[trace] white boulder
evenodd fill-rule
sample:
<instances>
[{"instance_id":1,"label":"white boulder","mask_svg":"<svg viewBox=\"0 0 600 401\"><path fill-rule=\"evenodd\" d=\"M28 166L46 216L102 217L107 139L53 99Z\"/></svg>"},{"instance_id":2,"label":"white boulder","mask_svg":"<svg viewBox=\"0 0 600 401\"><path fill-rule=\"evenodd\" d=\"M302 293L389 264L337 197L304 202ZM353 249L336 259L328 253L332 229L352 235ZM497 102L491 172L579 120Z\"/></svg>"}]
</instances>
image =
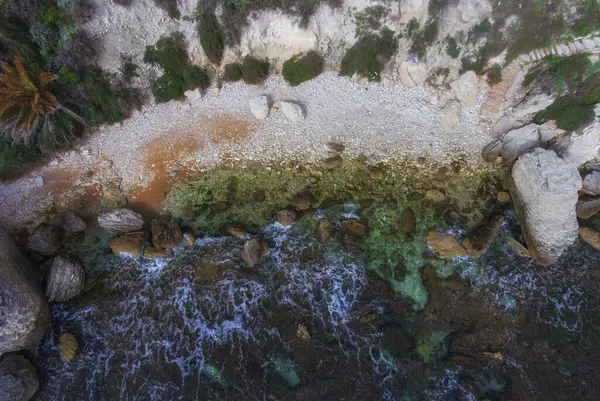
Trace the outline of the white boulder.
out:
<instances>
[{"instance_id":1,"label":"white boulder","mask_svg":"<svg viewBox=\"0 0 600 401\"><path fill-rule=\"evenodd\" d=\"M465 106L469 107L473 107L477 104L478 96L478 78L474 71L468 71L462 75L456 80L450 83L450 86L456 98Z\"/></svg>"},{"instance_id":2,"label":"white boulder","mask_svg":"<svg viewBox=\"0 0 600 401\"><path fill-rule=\"evenodd\" d=\"M576 206L578 199L578 191L581 187L582 181L576 166L563 160L553 151L538 148L519 157L512 168L509 182L511 194L528 247L540 265L548 266L556 262L564 251L576 241L578 233L578 225L576 213Z\"/></svg>"},{"instance_id":3,"label":"white boulder","mask_svg":"<svg viewBox=\"0 0 600 401\"><path fill-rule=\"evenodd\" d=\"M283 112L290 121L294 122L298 122L304 120L305 116L301 106L295 103L286 101L280 101L280 107Z\"/></svg>"},{"instance_id":4,"label":"white boulder","mask_svg":"<svg viewBox=\"0 0 600 401\"><path fill-rule=\"evenodd\" d=\"M269 112L269 101L268 96L264 95L262 96L254 97L249 100L249 107L251 112L256 118L260 120L264 119L268 116Z\"/></svg>"}]
</instances>

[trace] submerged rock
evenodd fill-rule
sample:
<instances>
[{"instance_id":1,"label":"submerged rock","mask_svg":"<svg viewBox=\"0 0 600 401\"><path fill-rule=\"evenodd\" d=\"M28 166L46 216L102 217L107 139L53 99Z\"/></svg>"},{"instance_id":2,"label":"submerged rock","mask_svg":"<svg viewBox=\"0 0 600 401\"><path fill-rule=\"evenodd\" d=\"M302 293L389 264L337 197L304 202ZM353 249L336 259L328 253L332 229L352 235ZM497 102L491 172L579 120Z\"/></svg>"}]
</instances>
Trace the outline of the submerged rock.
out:
<instances>
[{"instance_id":1,"label":"submerged rock","mask_svg":"<svg viewBox=\"0 0 600 401\"><path fill-rule=\"evenodd\" d=\"M578 198L578 191L581 187L582 181L577 169L573 164L564 161L551 150L537 149L519 157L513 166L510 176L510 191L528 248L537 261L542 265L547 266L556 262L560 256L577 239L578 227L575 209Z\"/></svg>"},{"instance_id":2,"label":"submerged rock","mask_svg":"<svg viewBox=\"0 0 600 401\"><path fill-rule=\"evenodd\" d=\"M61 215L59 222L59 226L64 230L68 232L82 232L86 230L86 225L82 218L81 218L71 211L67 211Z\"/></svg>"},{"instance_id":3,"label":"submerged rock","mask_svg":"<svg viewBox=\"0 0 600 401\"><path fill-rule=\"evenodd\" d=\"M115 238L110 242L109 247L113 253L124 253L129 254L133 256L140 256L143 247L146 241L147 236L145 232L131 232L133 233L128 233Z\"/></svg>"},{"instance_id":4,"label":"submerged rock","mask_svg":"<svg viewBox=\"0 0 600 401\"><path fill-rule=\"evenodd\" d=\"M436 189L430 189L426 191L425 196L426 199L434 203L444 203L447 199L445 195L440 191Z\"/></svg>"},{"instance_id":5,"label":"submerged rock","mask_svg":"<svg viewBox=\"0 0 600 401\"><path fill-rule=\"evenodd\" d=\"M246 236L246 232L244 228L240 226L238 226L232 225L234 226L229 226L227 229L227 233L232 236L234 236L240 238L245 238Z\"/></svg>"},{"instance_id":6,"label":"submerged rock","mask_svg":"<svg viewBox=\"0 0 600 401\"><path fill-rule=\"evenodd\" d=\"M476 259L484 254L497 236L504 221L504 217L502 215L498 215L491 218L485 223L479 227L466 237L462 244L471 258Z\"/></svg>"},{"instance_id":7,"label":"submerged rock","mask_svg":"<svg viewBox=\"0 0 600 401\"><path fill-rule=\"evenodd\" d=\"M38 346L47 328L49 320L49 309L41 287L32 266L13 243L10 237L4 231L0 230L0 355L9 352L24 349L32 349Z\"/></svg>"},{"instance_id":8,"label":"submerged rock","mask_svg":"<svg viewBox=\"0 0 600 401\"><path fill-rule=\"evenodd\" d=\"M84 289L85 277L84 269L80 264L60 256L57 256L54 260L50 268L46 288L46 295L50 302L63 302L72 299L81 293Z\"/></svg>"},{"instance_id":9,"label":"submerged rock","mask_svg":"<svg viewBox=\"0 0 600 401\"><path fill-rule=\"evenodd\" d=\"M317 231L317 237L320 242L325 243L332 241L334 239L336 228L332 223L327 220L320 220Z\"/></svg>"},{"instance_id":10,"label":"submerged rock","mask_svg":"<svg viewBox=\"0 0 600 401\"><path fill-rule=\"evenodd\" d=\"M169 258L173 257L173 252L171 249L167 249L155 247L145 247L143 256L146 258Z\"/></svg>"},{"instance_id":11,"label":"submerged rock","mask_svg":"<svg viewBox=\"0 0 600 401\"><path fill-rule=\"evenodd\" d=\"M507 235L504 235L504 238L510 248L516 253L520 256L526 258L531 258L532 256L531 252L523 245L520 242L513 238Z\"/></svg>"},{"instance_id":12,"label":"submerged rock","mask_svg":"<svg viewBox=\"0 0 600 401\"><path fill-rule=\"evenodd\" d=\"M579 235L583 241L584 241L595 249L599 251L600 251L600 233L597 232L589 228L585 227L581 227L579 230Z\"/></svg>"},{"instance_id":13,"label":"submerged rock","mask_svg":"<svg viewBox=\"0 0 600 401\"><path fill-rule=\"evenodd\" d=\"M291 201L291 205L294 210L298 211L302 211L307 210L309 209L311 205L311 201L307 197L297 196L299 197L294 197Z\"/></svg>"},{"instance_id":14,"label":"submerged rock","mask_svg":"<svg viewBox=\"0 0 600 401\"><path fill-rule=\"evenodd\" d=\"M312 338L311 337L310 333L306 325L302 323L301 323L297 325L296 337L300 340L304 341L308 341Z\"/></svg>"},{"instance_id":15,"label":"submerged rock","mask_svg":"<svg viewBox=\"0 0 600 401\"><path fill-rule=\"evenodd\" d=\"M439 232L429 232L426 237L427 244L432 250L434 254L440 258L444 259L458 257L467 256L467 253L464 247L452 236Z\"/></svg>"},{"instance_id":16,"label":"submerged rock","mask_svg":"<svg viewBox=\"0 0 600 401\"><path fill-rule=\"evenodd\" d=\"M293 210L289 210L285 209L284 210L280 210L277 214L277 219L279 224L283 226L288 226L294 224L295 220L296 214Z\"/></svg>"},{"instance_id":17,"label":"submerged rock","mask_svg":"<svg viewBox=\"0 0 600 401\"><path fill-rule=\"evenodd\" d=\"M361 236L365 234L367 230L366 224L360 221L356 220L346 220L342 222L342 231L347 235L356 237Z\"/></svg>"},{"instance_id":18,"label":"submerged rock","mask_svg":"<svg viewBox=\"0 0 600 401\"><path fill-rule=\"evenodd\" d=\"M60 245L60 229L57 227L44 224L38 226L29 237L27 247L31 250L45 256L52 256L58 253Z\"/></svg>"},{"instance_id":19,"label":"submerged rock","mask_svg":"<svg viewBox=\"0 0 600 401\"><path fill-rule=\"evenodd\" d=\"M415 232L416 226L416 218L414 212L411 208L407 208L403 210L398 219L398 226L400 232L406 235L410 235Z\"/></svg>"},{"instance_id":20,"label":"submerged rock","mask_svg":"<svg viewBox=\"0 0 600 401\"><path fill-rule=\"evenodd\" d=\"M587 200L578 200L576 207L577 217L584 220L588 219L592 217L600 212L600 198L595 199Z\"/></svg>"},{"instance_id":21,"label":"submerged rock","mask_svg":"<svg viewBox=\"0 0 600 401\"><path fill-rule=\"evenodd\" d=\"M99 226L114 234L121 234L141 230L144 223L143 216L129 209L119 208L98 217Z\"/></svg>"},{"instance_id":22,"label":"submerged rock","mask_svg":"<svg viewBox=\"0 0 600 401\"><path fill-rule=\"evenodd\" d=\"M256 118L260 120L264 119L268 116L269 112L269 101L268 96L264 95L262 96L254 97L249 100L249 107L251 112Z\"/></svg>"},{"instance_id":23,"label":"submerged rock","mask_svg":"<svg viewBox=\"0 0 600 401\"><path fill-rule=\"evenodd\" d=\"M166 217L153 218L151 222L152 243L155 247L164 248L174 248L180 245L183 240L183 235L180 227L176 222Z\"/></svg>"},{"instance_id":24,"label":"submerged rock","mask_svg":"<svg viewBox=\"0 0 600 401\"><path fill-rule=\"evenodd\" d=\"M382 169L378 167L370 167L369 170L369 175L370 179L375 180L383 180L385 177L385 171Z\"/></svg>"},{"instance_id":25,"label":"submerged rock","mask_svg":"<svg viewBox=\"0 0 600 401\"><path fill-rule=\"evenodd\" d=\"M242 253L242 257L245 262L251 267L258 265L262 256L263 252L261 241L255 238L254 238L245 242Z\"/></svg>"},{"instance_id":26,"label":"submerged rock","mask_svg":"<svg viewBox=\"0 0 600 401\"><path fill-rule=\"evenodd\" d=\"M29 361L21 355L15 354L6 354L0 360L0 401L27 401L31 399L37 391L39 386L39 380L35 369Z\"/></svg>"},{"instance_id":27,"label":"submerged rock","mask_svg":"<svg viewBox=\"0 0 600 401\"><path fill-rule=\"evenodd\" d=\"M66 332L60 335L58 346L59 351L63 360L67 362L71 362L74 357L76 356L79 346L78 342L75 336L68 332Z\"/></svg>"}]
</instances>

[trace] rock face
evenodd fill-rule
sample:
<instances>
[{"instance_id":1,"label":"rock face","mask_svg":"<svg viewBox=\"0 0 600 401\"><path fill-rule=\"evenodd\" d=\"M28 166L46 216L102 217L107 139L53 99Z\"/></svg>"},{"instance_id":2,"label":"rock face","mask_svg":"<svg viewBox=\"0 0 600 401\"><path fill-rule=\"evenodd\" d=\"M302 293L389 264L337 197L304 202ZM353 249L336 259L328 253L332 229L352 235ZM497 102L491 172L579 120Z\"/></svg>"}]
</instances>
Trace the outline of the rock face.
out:
<instances>
[{"instance_id":1,"label":"rock face","mask_svg":"<svg viewBox=\"0 0 600 401\"><path fill-rule=\"evenodd\" d=\"M600 233L597 232L591 229L586 227L583 227L579 229L579 234L582 240L584 241L595 249L600 251Z\"/></svg>"},{"instance_id":2,"label":"rock face","mask_svg":"<svg viewBox=\"0 0 600 401\"><path fill-rule=\"evenodd\" d=\"M501 155L504 161L508 163L511 163L521 155L533 149L539 145L539 127L535 124L530 124L530 125L509 131L502 138L502 148Z\"/></svg>"},{"instance_id":3,"label":"rock face","mask_svg":"<svg viewBox=\"0 0 600 401\"><path fill-rule=\"evenodd\" d=\"M22 349L31 349L36 347L41 340L48 325L49 319L49 309L41 288L32 267L5 232L0 229L0 355L5 353Z\"/></svg>"},{"instance_id":4,"label":"rock face","mask_svg":"<svg viewBox=\"0 0 600 401\"><path fill-rule=\"evenodd\" d=\"M134 256L139 256L146 241L146 233L142 232L133 232L125 234L113 239L109 244L110 248L113 253L125 253Z\"/></svg>"},{"instance_id":5,"label":"rock face","mask_svg":"<svg viewBox=\"0 0 600 401\"><path fill-rule=\"evenodd\" d=\"M251 267L253 267L259 264L262 254L262 247L261 243L258 239L254 238L253 239L246 241L242 252L242 257L245 262Z\"/></svg>"},{"instance_id":6,"label":"rock face","mask_svg":"<svg viewBox=\"0 0 600 401\"><path fill-rule=\"evenodd\" d=\"M576 167L572 164L564 161L551 150L536 149L530 153L525 154L518 158L512 169L509 182L511 196L514 202L528 248L536 260L542 265L547 266L555 263L566 248L575 242L577 237L578 227L575 209L578 198L577 192L581 187L582 181Z\"/></svg>"},{"instance_id":7,"label":"rock face","mask_svg":"<svg viewBox=\"0 0 600 401\"><path fill-rule=\"evenodd\" d=\"M60 246L60 228L43 224L38 226L29 237L27 247L31 250L45 256L51 256L57 254Z\"/></svg>"},{"instance_id":8,"label":"rock face","mask_svg":"<svg viewBox=\"0 0 600 401\"><path fill-rule=\"evenodd\" d=\"M36 371L29 361L22 356L15 354L6 354L0 360L0 401L27 401L31 399L37 391L39 386L39 382Z\"/></svg>"},{"instance_id":9,"label":"rock face","mask_svg":"<svg viewBox=\"0 0 600 401\"><path fill-rule=\"evenodd\" d=\"M600 195L600 172L594 171L585 176L583 183L583 189L587 194L592 195Z\"/></svg>"},{"instance_id":10,"label":"rock face","mask_svg":"<svg viewBox=\"0 0 600 401\"><path fill-rule=\"evenodd\" d=\"M68 232L82 232L86 229L86 225L84 221L80 217L76 215L71 211L67 211L61 215L60 220L60 227L64 230Z\"/></svg>"},{"instance_id":11,"label":"rock face","mask_svg":"<svg viewBox=\"0 0 600 401\"><path fill-rule=\"evenodd\" d=\"M46 289L46 296L50 302L63 302L71 299L77 296L83 291L85 282L85 275L83 267L78 263L72 261L58 255L54 260L50 268L48 278Z\"/></svg>"},{"instance_id":12,"label":"rock face","mask_svg":"<svg viewBox=\"0 0 600 401\"><path fill-rule=\"evenodd\" d=\"M280 225L284 226L288 226L293 224L295 221L296 214L293 210L289 210L285 209L284 210L280 210L277 214L277 219Z\"/></svg>"},{"instance_id":13,"label":"rock face","mask_svg":"<svg viewBox=\"0 0 600 401\"><path fill-rule=\"evenodd\" d=\"M304 112L300 105L291 102L283 101L280 104L281 109L288 119L293 122L298 122L304 120L305 117Z\"/></svg>"},{"instance_id":14,"label":"rock face","mask_svg":"<svg viewBox=\"0 0 600 401\"><path fill-rule=\"evenodd\" d=\"M151 223L152 242L155 247L164 248L174 248L180 245L183 240L183 236L180 226L174 221L165 217L160 217L152 219Z\"/></svg>"},{"instance_id":15,"label":"rock face","mask_svg":"<svg viewBox=\"0 0 600 401\"><path fill-rule=\"evenodd\" d=\"M268 116L269 112L269 101L268 96L264 95L262 96L254 97L249 100L249 107L251 112L256 118L260 120L264 119Z\"/></svg>"},{"instance_id":16,"label":"rock face","mask_svg":"<svg viewBox=\"0 0 600 401\"><path fill-rule=\"evenodd\" d=\"M467 253L463 246L452 236L438 232L429 232L426 237L426 241L435 255L443 259L465 256L467 256Z\"/></svg>"},{"instance_id":17,"label":"rock face","mask_svg":"<svg viewBox=\"0 0 600 401\"><path fill-rule=\"evenodd\" d=\"M60 335L58 346L57 346L60 352L61 356L64 361L69 362L76 356L79 346L78 342L75 336L70 333L66 332Z\"/></svg>"},{"instance_id":18,"label":"rock face","mask_svg":"<svg viewBox=\"0 0 600 401\"><path fill-rule=\"evenodd\" d=\"M484 254L497 236L504 221L504 216L498 215L491 218L484 224L479 227L466 237L462 244L468 253L470 257L475 259L478 258Z\"/></svg>"},{"instance_id":19,"label":"rock face","mask_svg":"<svg viewBox=\"0 0 600 401\"><path fill-rule=\"evenodd\" d=\"M478 78L474 71L468 71L459 77L459 79L449 84L454 93L456 97L464 106L469 107L473 107L477 104L478 86Z\"/></svg>"},{"instance_id":20,"label":"rock face","mask_svg":"<svg viewBox=\"0 0 600 401\"><path fill-rule=\"evenodd\" d=\"M114 234L121 234L141 230L143 226L143 216L131 210L123 208L119 208L98 217L99 226Z\"/></svg>"}]
</instances>

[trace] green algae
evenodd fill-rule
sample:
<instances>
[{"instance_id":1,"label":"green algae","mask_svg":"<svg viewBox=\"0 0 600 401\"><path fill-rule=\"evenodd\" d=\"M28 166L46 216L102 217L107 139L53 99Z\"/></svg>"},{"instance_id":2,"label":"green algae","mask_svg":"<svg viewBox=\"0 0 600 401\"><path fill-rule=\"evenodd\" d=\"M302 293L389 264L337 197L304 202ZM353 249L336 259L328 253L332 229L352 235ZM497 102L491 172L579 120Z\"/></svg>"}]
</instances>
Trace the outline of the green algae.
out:
<instances>
[{"instance_id":1,"label":"green algae","mask_svg":"<svg viewBox=\"0 0 600 401\"><path fill-rule=\"evenodd\" d=\"M448 352L448 347L447 340L448 334L440 331L431 333L426 337L418 342L416 349L417 353L425 363L432 363L444 357Z\"/></svg>"},{"instance_id":2,"label":"green algae","mask_svg":"<svg viewBox=\"0 0 600 401\"><path fill-rule=\"evenodd\" d=\"M294 362L288 358L276 358L270 364L276 376L280 379L291 389L296 388L300 383L300 379L296 371Z\"/></svg>"}]
</instances>

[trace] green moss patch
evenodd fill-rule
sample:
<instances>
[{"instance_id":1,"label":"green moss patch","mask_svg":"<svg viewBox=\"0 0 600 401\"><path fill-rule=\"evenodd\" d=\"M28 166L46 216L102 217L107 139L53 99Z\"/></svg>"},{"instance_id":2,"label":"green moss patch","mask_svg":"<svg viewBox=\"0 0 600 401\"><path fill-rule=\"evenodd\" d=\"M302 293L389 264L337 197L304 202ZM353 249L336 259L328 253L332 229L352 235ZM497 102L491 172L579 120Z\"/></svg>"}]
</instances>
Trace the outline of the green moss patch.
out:
<instances>
[{"instance_id":1,"label":"green moss patch","mask_svg":"<svg viewBox=\"0 0 600 401\"><path fill-rule=\"evenodd\" d=\"M293 86L299 85L301 83L312 79L320 74L323 70L323 58L315 52L311 51L304 55L300 54L293 57L284 62L282 73L286 81Z\"/></svg>"},{"instance_id":2,"label":"green moss patch","mask_svg":"<svg viewBox=\"0 0 600 401\"><path fill-rule=\"evenodd\" d=\"M340 68L340 75L347 76L351 76L357 74L362 77L366 77L371 81L380 81L381 77L381 71L383 64L389 60L398 50L398 40L394 35L393 31L387 29L383 29L380 35L372 34L365 34L349 49L342 60Z\"/></svg>"},{"instance_id":3,"label":"green moss patch","mask_svg":"<svg viewBox=\"0 0 600 401\"><path fill-rule=\"evenodd\" d=\"M170 36L161 38L154 46L147 46L144 56L144 62L154 65L160 66L164 71L163 75L158 78L153 82L152 89L154 95L157 102L164 102L175 99L181 98L186 90L200 88L204 89L208 87L210 82L208 76L205 71L198 67L191 64L187 52L183 36L179 33L175 33Z\"/></svg>"}]
</instances>

